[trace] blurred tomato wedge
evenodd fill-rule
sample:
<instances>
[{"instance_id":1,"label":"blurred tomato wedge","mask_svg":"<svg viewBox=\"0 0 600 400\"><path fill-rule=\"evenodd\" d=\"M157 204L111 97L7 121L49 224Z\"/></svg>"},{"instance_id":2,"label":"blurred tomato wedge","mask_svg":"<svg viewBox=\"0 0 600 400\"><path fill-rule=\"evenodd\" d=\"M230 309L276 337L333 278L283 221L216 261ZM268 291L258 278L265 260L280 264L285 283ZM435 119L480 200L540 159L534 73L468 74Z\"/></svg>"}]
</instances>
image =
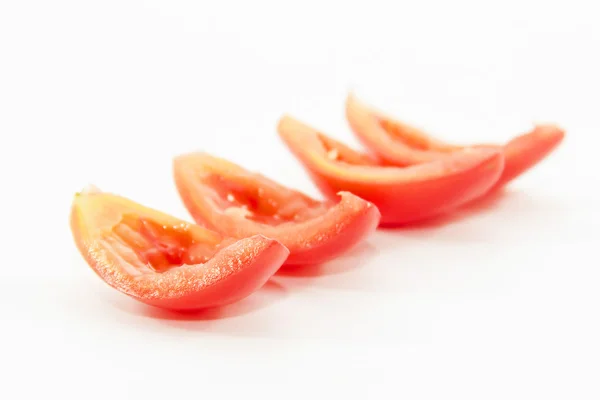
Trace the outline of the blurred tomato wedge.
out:
<instances>
[{"instance_id":1,"label":"blurred tomato wedge","mask_svg":"<svg viewBox=\"0 0 600 400\"><path fill-rule=\"evenodd\" d=\"M380 165L367 156L356 151L290 116L283 116L279 122L278 127L279 135L291 151L296 156L325 195L333 196L340 191L349 191L375 204L381 212L381 226L399 225L414 222L435 216L448 211L483 194L496 183L502 172L504 164L502 152L497 149L468 149L457 152L443 159L404 168Z\"/></svg>"},{"instance_id":2,"label":"blurred tomato wedge","mask_svg":"<svg viewBox=\"0 0 600 400\"><path fill-rule=\"evenodd\" d=\"M283 186L260 174L249 171L231 162L205 153L197 152L176 157L173 164L175 182L183 202L197 223L231 237L241 238L259 234L275 239L285 245L291 252L285 264L294 265L321 263L333 259L355 245L377 228L381 215L374 205L348 192L337 193L332 197L335 201L319 201L295 190Z\"/></svg>"},{"instance_id":3,"label":"blurred tomato wedge","mask_svg":"<svg viewBox=\"0 0 600 400\"><path fill-rule=\"evenodd\" d=\"M565 134L563 130L553 125L537 125L529 132L516 137L503 146L484 145L462 146L442 142L429 135L422 130L385 115L366 105L351 93L346 99L346 117L352 130L362 143L385 164L400 166L406 166L438 160L465 148L498 147L504 152L505 164L502 175L493 189L501 187L533 167L545 158L561 143Z\"/></svg>"},{"instance_id":4,"label":"blurred tomato wedge","mask_svg":"<svg viewBox=\"0 0 600 400\"><path fill-rule=\"evenodd\" d=\"M108 285L137 300L156 307L175 310L193 310L230 304L246 297L261 287L282 265L290 251L277 241L258 235L240 240L228 239L217 233L141 205L120 196L96 191L77 193L73 201L70 218L72 233L77 247L89 265Z\"/></svg>"}]
</instances>

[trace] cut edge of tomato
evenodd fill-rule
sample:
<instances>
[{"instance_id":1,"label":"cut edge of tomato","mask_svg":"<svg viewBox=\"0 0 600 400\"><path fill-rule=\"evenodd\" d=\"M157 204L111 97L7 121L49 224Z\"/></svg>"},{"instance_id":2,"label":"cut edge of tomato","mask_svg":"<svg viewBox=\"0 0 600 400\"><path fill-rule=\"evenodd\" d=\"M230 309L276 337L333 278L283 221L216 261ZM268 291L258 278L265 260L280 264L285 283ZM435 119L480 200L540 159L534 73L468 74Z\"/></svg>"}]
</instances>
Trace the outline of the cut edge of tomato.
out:
<instances>
[{"instance_id":1,"label":"cut edge of tomato","mask_svg":"<svg viewBox=\"0 0 600 400\"><path fill-rule=\"evenodd\" d=\"M276 227L290 222L302 222L312 217L310 213L296 214L307 209L318 209L323 207L324 203L296 190L282 185L270 178L259 173L250 171L228 160L203 152L194 152L177 155L173 160L173 175L176 187L185 206L197 223L214 230L219 228L210 217L216 212L234 217L242 217L249 222L255 223L268 228ZM283 215L279 207L295 201L297 205Z\"/></svg>"},{"instance_id":2,"label":"cut edge of tomato","mask_svg":"<svg viewBox=\"0 0 600 400\"><path fill-rule=\"evenodd\" d=\"M312 127L295 119L288 115L283 115L278 125L278 133L288 148L296 157L322 192L329 197L338 190L347 190L375 204L382 214L380 226L399 226L434 217L458 207L486 193L500 177L504 166L504 158L502 150L496 147L479 149L469 148L454 153L443 159L405 167L382 165L353 165L327 156L330 151L321 142L320 136L325 135ZM335 143L335 139L327 138L328 145ZM341 154L341 159L350 159L347 154ZM424 199L433 199L424 203Z\"/></svg>"},{"instance_id":3,"label":"cut edge of tomato","mask_svg":"<svg viewBox=\"0 0 600 400\"><path fill-rule=\"evenodd\" d=\"M333 218L333 222L328 225L328 232L313 236L305 245L307 249L297 251L288 258L287 265L299 265L308 264L306 260L307 256L319 263L330 261L345 253L365 239L380 226L381 214L376 205L348 191L340 191L335 194L339 197L338 202L332 206L322 218ZM351 217L344 211L351 207ZM328 235L329 239L325 240Z\"/></svg>"},{"instance_id":4,"label":"cut edge of tomato","mask_svg":"<svg viewBox=\"0 0 600 400\"><path fill-rule=\"evenodd\" d=\"M295 190L281 185L262 174L254 173L228 161L202 152L184 154L175 158L173 164L176 186L184 204L196 222L212 229L237 237L241 237L259 232L280 241L290 250L290 255L286 261L285 265L296 265L326 262L342 254L362 240L378 226L381 214L375 205L347 191L339 192L337 198L320 201ZM275 225L269 223L246 218L248 212L228 212L230 208L237 209L239 205L218 204L210 200L214 195L215 188L201 178L215 173L223 181L233 180L242 181L249 186L268 185L267 193L280 190L284 194L274 202L285 207L287 201L303 200L307 199L314 207L323 208L321 212L300 220L288 220ZM232 201L239 196L230 196ZM262 200L270 200L263 195ZM236 176L227 176L228 172Z\"/></svg>"},{"instance_id":5,"label":"cut edge of tomato","mask_svg":"<svg viewBox=\"0 0 600 400\"><path fill-rule=\"evenodd\" d=\"M96 188L91 191L87 189L76 194L70 211L70 226L76 246L91 269L107 284L117 290L141 302L157 307L175 310L195 310L226 305L243 299L261 287L281 266L289 254L289 250L276 240L259 235L239 240L233 240L199 226L183 221L164 213L141 205L123 197L103 192ZM128 264L124 257L123 249L118 251L107 244L104 236L111 227L109 222L100 228L88 226L90 219L87 211L98 206L102 198L116 201L117 205L125 205L125 210L132 208L142 215L158 216L163 218L161 222L168 223L174 222L186 224L186 228L202 235L199 239L209 239L209 245L223 244L223 248L217 248L214 254L204 262L198 264L174 266L162 272ZM97 221L101 216L92 216L92 221ZM91 199L93 204L81 204ZM133 249L124 247L125 252Z\"/></svg>"},{"instance_id":6,"label":"cut edge of tomato","mask_svg":"<svg viewBox=\"0 0 600 400\"><path fill-rule=\"evenodd\" d=\"M494 158L503 152L500 147L472 148L466 148L455 152L442 159L438 159L427 163L415 164L405 167L377 164L369 164L359 165L343 162L338 162L337 158L330 156L331 151L328 152L322 142L321 138L326 138L330 145L336 145L348 152L360 155L361 153L328 136L315 128L300 121L289 115L283 115L279 121L277 130L281 138L291 151L299 158L316 167L323 173L329 176L342 177L349 182L356 182L375 181L379 183L394 183L406 181L443 179L448 176L449 172L456 173L471 169ZM340 150L339 155L343 155Z\"/></svg>"},{"instance_id":7,"label":"cut edge of tomato","mask_svg":"<svg viewBox=\"0 0 600 400\"><path fill-rule=\"evenodd\" d=\"M351 92L346 97L345 110L346 118L352 131L363 145L376 157L383 163L398 166L407 166L414 164L428 162L447 156L448 152L459 149L460 147L441 142L428 135L424 130L399 121L381 112L359 100L355 94Z\"/></svg>"},{"instance_id":8,"label":"cut edge of tomato","mask_svg":"<svg viewBox=\"0 0 600 400\"><path fill-rule=\"evenodd\" d=\"M548 156L564 139L565 131L555 124L535 124L531 131L515 137L504 145L454 145L437 139L421 129L398 120L374 109L361 102L353 93L349 93L346 103L346 115L353 131L361 141L368 148L386 164L405 166L433 159L446 157L453 152L466 148L490 148L495 147L503 149L505 156L505 167L501 177L491 190L500 188L529 170Z\"/></svg>"},{"instance_id":9,"label":"cut edge of tomato","mask_svg":"<svg viewBox=\"0 0 600 400\"><path fill-rule=\"evenodd\" d=\"M89 185L75 194L72 206L72 213L81 209L86 209L87 213L83 216L85 225L99 231L111 230L113 226L120 222L125 214L138 214L150 219L160 219L169 225L185 224L192 230L194 234L214 243L222 241L225 237L215 232L180 219L170 215L138 203L121 196L107 192L101 191L97 186ZM106 207L103 203L108 200L114 205L119 207Z\"/></svg>"}]
</instances>

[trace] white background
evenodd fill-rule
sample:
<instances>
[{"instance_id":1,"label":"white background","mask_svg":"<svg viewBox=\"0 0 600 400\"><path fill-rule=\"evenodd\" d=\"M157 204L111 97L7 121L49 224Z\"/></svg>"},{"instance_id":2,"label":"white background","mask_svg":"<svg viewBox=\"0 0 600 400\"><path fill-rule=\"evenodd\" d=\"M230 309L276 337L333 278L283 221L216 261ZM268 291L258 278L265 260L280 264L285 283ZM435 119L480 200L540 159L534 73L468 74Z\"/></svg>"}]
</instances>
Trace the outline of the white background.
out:
<instances>
[{"instance_id":1,"label":"white background","mask_svg":"<svg viewBox=\"0 0 600 400\"><path fill-rule=\"evenodd\" d=\"M0 169L2 176L2 266L0 270L0 399L43 398L119 399L244 397L257 394L261 398L335 398L474 399L597 398L599 394L599 259L600 31L592 1L403 1L399 2L257 1L4 1L0 2ZM349 89L376 106L448 140L466 143L505 141L539 121L557 122L568 131L564 144L550 158L510 186L507 195L476 212L463 211L445 224L378 232L346 256L326 265L275 278L263 289L236 305L186 320L144 307L108 287L92 273L75 249L67 223L72 194L88 183L189 220L171 180L171 158L178 153L201 149L226 158L318 197L318 192L278 139L274 128L281 113L289 113L352 145L357 145L343 116L343 101Z\"/></svg>"}]
</instances>

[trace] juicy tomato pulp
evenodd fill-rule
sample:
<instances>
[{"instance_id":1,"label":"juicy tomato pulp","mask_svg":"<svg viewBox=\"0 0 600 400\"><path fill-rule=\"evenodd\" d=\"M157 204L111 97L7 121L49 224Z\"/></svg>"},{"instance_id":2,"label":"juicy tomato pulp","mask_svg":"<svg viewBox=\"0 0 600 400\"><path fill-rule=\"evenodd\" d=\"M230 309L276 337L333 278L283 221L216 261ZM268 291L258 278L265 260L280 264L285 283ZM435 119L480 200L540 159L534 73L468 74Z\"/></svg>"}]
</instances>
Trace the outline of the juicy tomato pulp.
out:
<instances>
[{"instance_id":1,"label":"juicy tomato pulp","mask_svg":"<svg viewBox=\"0 0 600 400\"><path fill-rule=\"evenodd\" d=\"M175 226L161 225L154 221L128 214L123 216L123 220L112 228L113 236L121 241L136 253L140 260L158 272L163 272L171 268L186 264L190 265L203 263L209 260L216 252L219 246L212 246L206 243L198 243L189 230L189 224L183 223Z\"/></svg>"},{"instance_id":2,"label":"juicy tomato pulp","mask_svg":"<svg viewBox=\"0 0 600 400\"><path fill-rule=\"evenodd\" d=\"M260 234L276 239L291 251L286 264L315 264L333 259L362 240L377 227L380 217L378 209L369 202L349 193L340 193L338 201L318 201L299 192L283 186L259 174L250 172L231 162L203 153L190 153L176 158L174 162L174 172L176 184L184 204L197 222L227 236L240 238Z\"/></svg>"},{"instance_id":3,"label":"juicy tomato pulp","mask_svg":"<svg viewBox=\"0 0 600 400\"><path fill-rule=\"evenodd\" d=\"M381 225L398 225L417 221L428 218L449 210L482 195L499 179L504 163L503 156L498 149L472 149L456 152L444 159L403 168L378 164L370 158L327 136L313 128L289 116L285 116L279 121L278 130L280 136L294 155L298 158L323 193L330 197L342 190L349 191L375 204L382 214Z\"/></svg>"},{"instance_id":4,"label":"juicy tomato pulp","mask_svg":"<svg viewBox=\"0 0 600 400\"><path fill-rule=\"evenodd\" d=\"M215 232L143 206L121 197L104 193L95 192L78 194L73 203L71 215L71 227L76 244L90 266L107 284L138 300L158 307L174 309L197 309L228 304L244 298L262 286L284 262L289 252L284 246L272 239L256 236L241 240L229 239Z\"/></svg>"},{"instance_id":5,"label":"juicy tomato pulp","mask_svg":"<svg viewBox=\"0 0 600 400\"><path fill-rule=\"evenodd\" d=\"M467 147L445 143L434 138L420 129L383 115L360 102L354 95L350 94L347 99L346 106L346 116L350 126L361 142L383 162L389 165L406 166L438 160L448 156ZM529 132L513 139L504 146L485 146L481 145L471 146L476 148L489 147L496 147L502 149L505 157L505 166L501 177L493 188L499 188L522 174L544 159L558 146L563 139L565 134L563 130L553 125L537 125Z\"/></svg>"},{"instance_id":6,"label":"juicy tomato pulp","mask_svg":"<svg viewBox=\"0 0 600 400\"><path fill-rule=\"evenodd\" d=\"M264 185L256 185L252 182L236 182L222 175L210 175L203 181L215 194L212 199L220 210L233 216L238 216L261 223L275 226L289 222L302 222L323 214L327 211L327 207L323 203L298 193L297 195L291 193L287 196L278 196L276 191L267 196Z\"/></svg>"}]
</instances>

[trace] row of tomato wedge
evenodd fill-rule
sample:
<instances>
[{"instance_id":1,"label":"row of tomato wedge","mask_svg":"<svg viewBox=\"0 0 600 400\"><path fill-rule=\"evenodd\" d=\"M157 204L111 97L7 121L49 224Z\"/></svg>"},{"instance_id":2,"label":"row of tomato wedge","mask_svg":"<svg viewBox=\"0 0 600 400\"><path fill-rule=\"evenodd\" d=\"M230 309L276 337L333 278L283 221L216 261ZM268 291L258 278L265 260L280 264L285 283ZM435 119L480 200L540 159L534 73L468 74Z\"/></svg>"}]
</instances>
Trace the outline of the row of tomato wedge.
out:
<instances>
[{"instance_id":1,"label":"row of tomato wedge","mask_svg":"<svg viewBox=\"0 0 600 400\"><path fill-rule=\"evenodd\" d=\"M362 240L379 226L397 226L431 218L461 206L503 186L543 159L563 140L564 132L556 126L540 125L503 145L460 146L441 142L422 131L369 107L350 94L346 102L346 116L351 129L370 152L364 153L356 151L310 126L289 116L282 117L277 128L280 137L310 175L327 200L319 201L224 159L204 153L190 153L176 157L173 164L176 186L183 202L197 224L187 222L119 196L94 189L82 191L74 197L71 214L71 227L77 247L93 270L110 286L144 303L168 309L188 310L225 305L242 299L261 287L281 266L323 263L338 256Z\"/></svg>"}]
</instances>

